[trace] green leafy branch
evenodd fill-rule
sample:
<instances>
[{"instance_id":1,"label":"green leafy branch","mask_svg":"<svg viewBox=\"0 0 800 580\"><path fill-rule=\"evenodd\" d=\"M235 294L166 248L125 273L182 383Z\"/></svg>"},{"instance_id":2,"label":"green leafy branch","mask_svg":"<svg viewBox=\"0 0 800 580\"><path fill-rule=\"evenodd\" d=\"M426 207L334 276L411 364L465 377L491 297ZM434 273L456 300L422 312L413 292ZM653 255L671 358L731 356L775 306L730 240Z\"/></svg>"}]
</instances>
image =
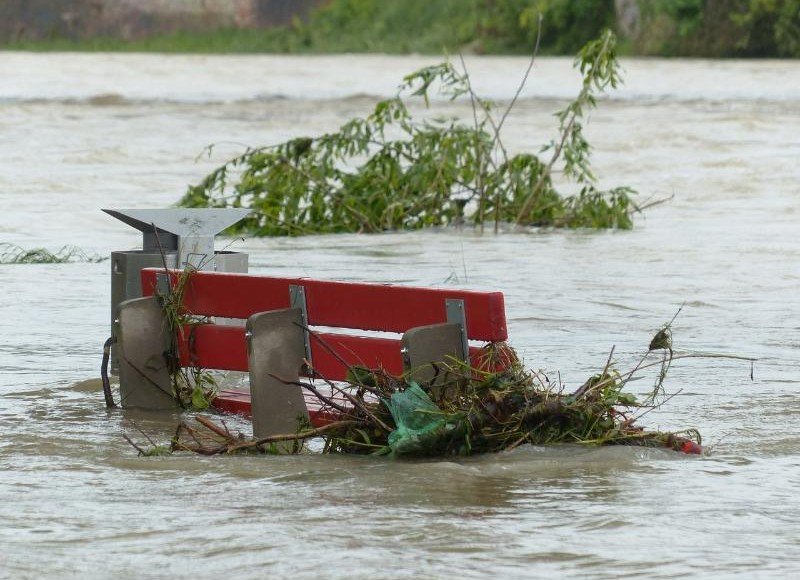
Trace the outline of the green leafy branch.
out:
<instances>
[{"instance_id":1,"label":"green leafy branch","mask_svg":"<svg viewBox=\"0 0 800 580\"><path fill-rule=\"evenodd\" d=\"M213 171L201 183L190 188L179 203L189 207L248 207L254 212L236 228L254 235L298 235L314 233L367 232L420 228L466 222L481 227L489 221L529 226L631 228L631 214L638 209L632 200L633 191L627 187L598 191L589 161L591 149L582 132L584 114L595 107L598 94L621 83L613 33L606 31L600 38L585 45L575 62L584 79L579 95L557 114L560 123L558 136L540 152L552 152L546 163L536 154L524 152L510 156L499 135L532 67L532 62L512 102L497 121L495 104L475 93L463 60L460 71L451 62L425 67L405 77L395 97L378 102L370 115L349 120L336 131L317 137L300 137L272 146L252 148ZM472 126L453 118L414 118L408 107L417 100L430 109L434 93L452 101L469 96L473 111ZM564 176L583 186L577 195L563 196L553 187L552 174L561 162Z\"/></svg>"}]
</instances>

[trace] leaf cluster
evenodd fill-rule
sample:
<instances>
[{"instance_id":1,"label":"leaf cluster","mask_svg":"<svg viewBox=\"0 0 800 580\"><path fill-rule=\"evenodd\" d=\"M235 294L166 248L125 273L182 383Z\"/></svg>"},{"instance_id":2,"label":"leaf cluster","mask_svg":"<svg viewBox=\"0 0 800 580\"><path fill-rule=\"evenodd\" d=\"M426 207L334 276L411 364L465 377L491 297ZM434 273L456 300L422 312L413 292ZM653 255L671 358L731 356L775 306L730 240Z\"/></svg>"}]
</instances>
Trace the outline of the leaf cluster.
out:
<instances>
[{"instance_id":1,"label":"leaf cluster","mask_svg":"<svg viewBox=\"0 0 800 580\"><path fill-rule=\"evenodd\" d=\"M579 95L557 114L559 125L557 137L538 152L509 153L501 140L501 129L514 101L504 112L474 92L466 67L457 68L452 62L426 67L406 76L395 97L378 102L370 115L349 120L338 131L316 137L300 137L272 146L252 148L216 169L198 184L189 188L179 204L189 207L247 207L254 212L235 229L260 236L418 229L466 222L482 227L487 223L511 222L528 226L631 228L631 213L636 210L631 189L623 187L605 191L597 189L589 161L591 149L583 134L583 120L597 104L597 95L621 83L616 56L614 35L608 30L597 40L586 44L575 61L584 79ZM474 110L472 125L453 118L413 117L410 106L420 100L428 108L435 95L451 100L469 98ZM579 193L567 197L557 192L551 175L557 170L581 186Z\"/></svg>"}]
</instances>

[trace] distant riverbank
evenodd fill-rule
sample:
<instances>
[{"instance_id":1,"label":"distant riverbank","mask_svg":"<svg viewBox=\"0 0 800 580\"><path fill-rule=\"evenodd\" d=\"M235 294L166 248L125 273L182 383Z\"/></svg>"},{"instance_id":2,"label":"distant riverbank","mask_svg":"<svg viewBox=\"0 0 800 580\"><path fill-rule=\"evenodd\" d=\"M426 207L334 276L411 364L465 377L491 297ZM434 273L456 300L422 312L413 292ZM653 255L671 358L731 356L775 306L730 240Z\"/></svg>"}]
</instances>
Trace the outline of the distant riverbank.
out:
<instances>
[{"instance_id":1,"label":"distant riverbank","mask_svg":"<svg viewBox=\"0 0 800 580\"><path fill-rule=\"evenodd\" d=\"M530 54L536 43L540 13L542 17L540 48L541 54L573 54L587 39L596 37L603 28L613 28L621 39L620 52L627 55L648 56L744 57L800 58L800 0L395 0L387 3L376 0L332 0L328 2L308 1L275 8L279 3L255 0L239 0L242 10L232 14L222 11L199 14L195 11L178 12L174 3L161 12L153 9L134 18L138 28L130 30L131 17L122 18L128 28L116 26L106 10L106 27L91 24L92 15L76 11L51 15L50 32L40 30L35 34L21 26L6 23L5 42L0 34L0 47L9 50L198 53L343 53L434 54L463 52L483 54ZM65 28L58 18L69 18L73 24ZM130 4L130 10L142 10L141 5Z\"/></svg>"}]
</instances>

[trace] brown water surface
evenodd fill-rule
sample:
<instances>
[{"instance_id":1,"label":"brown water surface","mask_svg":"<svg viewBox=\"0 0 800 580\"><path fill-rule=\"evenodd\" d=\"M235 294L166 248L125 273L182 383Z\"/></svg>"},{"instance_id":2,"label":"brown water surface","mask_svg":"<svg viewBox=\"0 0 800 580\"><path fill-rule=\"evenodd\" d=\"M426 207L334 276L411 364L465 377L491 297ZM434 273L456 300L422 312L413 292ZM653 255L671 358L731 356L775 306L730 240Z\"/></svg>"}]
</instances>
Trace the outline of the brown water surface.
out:
<instances>
[{"instance_id":1,"label":"brown water surface","mask_svg":"<svg viewBox=\"0 0 800 580\"><path fill-rule=\"evenodd\" d=\"M179 416L105 410L96 379L108 327L109 263L0 267L0 577L348 577L649 577L790 577L800 572L800 165L800 62L637 60L625 62L627 85L593 113L587 134L595 148L595 166L603 186L633 185L643 197L675 195L673 201L647 212L630 232L540 231L494 235L461 230L250 240L233 245L250 253L252 272L504 290L512 342L530 366L560 373L569 389L602 366L613 344L620 368L632 364L657 328L687 302L673 329L677 349L758 356L753 382L748 364L719 359L681 361L672 370L667 390L681 393L642 421L652 429L700 428L712 452L705 458L626 448L524 447L508 454L449 461L404 462L352 457L139 458L120 436L169 438ZM75 244L101 255L138 246L138 234L98 211L102 207L162 207L174 203L190 183L245 145L272 144L290 136L326 132L391 93L403 74L432 60L419 57L164 57L156 55L54 55L1 53L0 63L0 241L30 247ZM508 122L504 138L510 150L535 149L554 135L553 112L578 86L568 59L543 59ZM507 103L526 64L523 58L473 58L469 63L480 91ZM469 104L455 102L443 110L470 119ZM211 158L196 156L210 143L219 143ZM651 378L630 385L644 394Z\"/></svg>"}]
</instances>

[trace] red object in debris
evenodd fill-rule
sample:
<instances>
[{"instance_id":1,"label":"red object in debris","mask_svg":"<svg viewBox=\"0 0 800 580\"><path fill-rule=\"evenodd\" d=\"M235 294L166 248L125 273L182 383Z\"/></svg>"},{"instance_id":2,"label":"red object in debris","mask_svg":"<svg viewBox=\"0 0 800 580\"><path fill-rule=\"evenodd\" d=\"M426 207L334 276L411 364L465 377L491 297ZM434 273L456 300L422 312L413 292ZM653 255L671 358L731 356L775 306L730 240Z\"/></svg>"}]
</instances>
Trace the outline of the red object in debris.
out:
<instances>
[{"instance_id":1,"label":"red object in debris","mask_svg":"<svg viewBox=\"0 0 800 580\"><path fill-rule=\"evenodd\" d=\"M251 418L251 396L248 391L240 390L223 390L212 400L212 406L221 412L232 414L240 415L247 418ZM319 428L341 419L338 414L327 410L323 410L319 408L319 403L314 397L306 397L306 405L308 409L310 423L314 428Z\"/></svg>"},{"instance_id":2,"label":"red object in debris","mask_svg":"<svg viewBox=\"0 0 800 580\"><path fill-rule=\"evenodd\" d=\"M218 410L225 413L239 415L247 418L251 418L251 396L248 391L232 390L223 390L212 400L211 405Z\"/></svg>"},{"instance_id":3,"label":"red object in debris","mask_svg":"<svg viewBox=\"0 0 800 580\"><path fill-rule=\"evenodd\" d=\"M686 440L680 448L680 451L686 454L702 454L703 450L702 446L690 440Z\"/></svg>"}]
</instances>

